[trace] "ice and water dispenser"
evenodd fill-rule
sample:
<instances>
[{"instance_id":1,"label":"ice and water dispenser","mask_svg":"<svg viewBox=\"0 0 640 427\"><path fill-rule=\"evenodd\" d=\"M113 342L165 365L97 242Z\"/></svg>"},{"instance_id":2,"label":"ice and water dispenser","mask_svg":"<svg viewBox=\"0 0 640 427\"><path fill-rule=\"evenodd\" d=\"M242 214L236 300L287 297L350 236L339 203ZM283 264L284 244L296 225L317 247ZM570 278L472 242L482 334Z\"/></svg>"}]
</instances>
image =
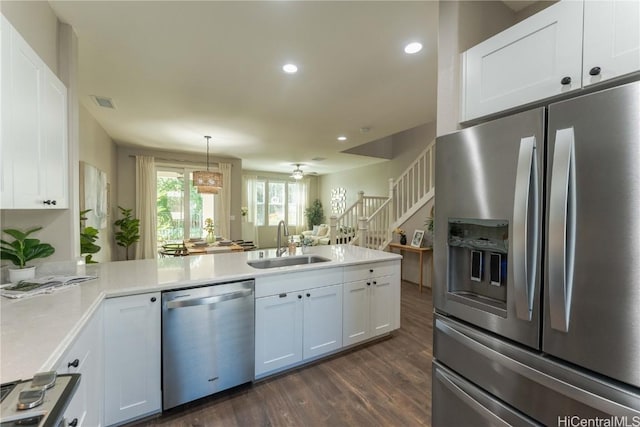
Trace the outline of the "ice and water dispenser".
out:
<instances>
[{"instance_id":1,"label":"ice and water dispenser","mask_svg":"<svg viewBox=\"0 0 640 427\"><path fill-rule=\"evenodd\" d=\"M448 281L450 293L462 297L468 304L477 306L482 309L493 311L497 314L506 314L508 257L509 253L508 236L508 220L492 220L449 218L448 223L448 248L449 252Z\"/></svg>"}]
</instances>

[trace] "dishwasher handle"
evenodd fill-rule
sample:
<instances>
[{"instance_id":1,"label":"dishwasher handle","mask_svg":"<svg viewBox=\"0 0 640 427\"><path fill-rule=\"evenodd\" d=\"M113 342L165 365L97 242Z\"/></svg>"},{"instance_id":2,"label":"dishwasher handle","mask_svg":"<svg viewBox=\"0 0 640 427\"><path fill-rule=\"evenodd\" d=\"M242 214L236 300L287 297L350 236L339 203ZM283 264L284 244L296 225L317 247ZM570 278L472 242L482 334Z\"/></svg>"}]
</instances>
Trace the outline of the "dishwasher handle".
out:
<instances>
[{"instance_id":1,"label":"dishwasher handle","mask_svg":"<svg viewBox=\"0 0 640 427\"><path fill-rule=\"evenodd\" d=\"M224 294L186 300L176 301L177 300L167 302L167 308L170 309L182 308L187 307L203 305L210 305L222 302L245 297L250 295L254 292L252 289L247 289L239 291Z\"/></svg>"}]
</instances>

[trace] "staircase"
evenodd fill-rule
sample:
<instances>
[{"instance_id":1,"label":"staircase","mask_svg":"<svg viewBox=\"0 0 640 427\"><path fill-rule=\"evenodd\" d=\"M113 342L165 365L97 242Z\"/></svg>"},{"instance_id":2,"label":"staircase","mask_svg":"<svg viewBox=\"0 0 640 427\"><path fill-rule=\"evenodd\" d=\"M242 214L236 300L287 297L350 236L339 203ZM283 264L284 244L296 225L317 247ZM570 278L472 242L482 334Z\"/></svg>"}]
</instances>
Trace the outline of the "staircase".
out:
<instances>
[{"instance_id":1,"label":"staircase","mask_svg":"<svg viewBox=\"0 0 640 427\"><path fill-rule=\"evenodd\" d=\"M435 143L434 139L418 157L400 176L397 180L389 179L389 193L388 197L365 196L363 192L359 192L358 200L339 216L331 216L330 221L330 242L355 244L369 248L382 250L391 242L393 230L407 220L435 196L434 168Z\"/></svg>"}]
</instances>

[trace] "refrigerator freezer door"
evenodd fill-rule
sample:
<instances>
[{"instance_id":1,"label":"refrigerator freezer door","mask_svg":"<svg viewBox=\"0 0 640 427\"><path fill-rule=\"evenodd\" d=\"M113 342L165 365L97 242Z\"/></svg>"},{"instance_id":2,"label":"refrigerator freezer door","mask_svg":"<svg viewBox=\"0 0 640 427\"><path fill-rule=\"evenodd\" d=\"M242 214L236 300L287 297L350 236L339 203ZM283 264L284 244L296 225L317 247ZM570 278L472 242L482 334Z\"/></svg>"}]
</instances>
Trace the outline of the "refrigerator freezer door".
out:
<instances>
[{"instance_id":1,"label":"refrigerator freezer door","mask_svg":"<svg viewBox=\"0 0 640 427\"><path fill-rule=\"evenodd\" d=\"M539 348L540 330L540 301L541 273L539 260L541 256L540 233L542 229L542 204L545 109L539 108L473 127L437 138L436 153L436 203L434 266L434 304L436 309L531 347Z\"/></svg>"},{"instance_id":2,"label":"refrigerator freezer door","mask_svg":"<svg viewBox=\"0 0 640 427\"><path fill-rule=\"evenodd\" d=\"M541 426L541 425L514 410L438 363L434 361L432 371L433 384L432 427L462 426L487 427L530 426Z\"/></svg>"},{"instance_id":3,"label":"refrigerator freezer door","mask_svg":"<svg viewBox=\"0 0 640 427\"><path fill-rule=\"evenodd\" d=\"M587 419L618 417L629 422L640 419L640 390L617 383L562 364L529 349L495 337L472 327L436 314L434 329L434 356L438 363L445 366L470 382L478 385L486 392L523 414L545 425L571 425L566 421L572 416ZM437 394L441 392L436 385L436 378L434 374L433 393L435 414Z\"/></svg>"},{"instance_id":4,"label":"refrigerator freezer door","mask_svg":"<svg viewBox=\"0 0 640 427\"><path fill-rule=\"evenodd\" d=\"M547 182L547 245L545 271L543 351L567 361L634 386L640 387L640 220L640 81L555 104L549 107Z\"/></svg>"}]
</instances>

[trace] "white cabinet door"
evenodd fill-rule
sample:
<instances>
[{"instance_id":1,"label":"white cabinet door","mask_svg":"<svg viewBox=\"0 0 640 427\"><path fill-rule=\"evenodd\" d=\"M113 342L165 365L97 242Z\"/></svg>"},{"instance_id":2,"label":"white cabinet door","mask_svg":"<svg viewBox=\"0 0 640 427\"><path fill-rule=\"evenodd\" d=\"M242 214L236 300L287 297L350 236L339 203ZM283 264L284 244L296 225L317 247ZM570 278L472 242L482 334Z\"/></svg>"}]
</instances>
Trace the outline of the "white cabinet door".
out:
<instances>
[{"instance_id":1,"label":"white cabinet door","mask_svg":"<svg viewBox=\"0 0 640 427\"><path fill-rule=\"evenodd\" d=\"M40 167L44 181L42 185L45 207L68 208L68 149L67 126L67 90L64 84L48 69L44 69L44 77L42 110L42 155Z\"/></svg>"},{"instance_id":2,"label":"white cabinet door","mask_svg":"<svg viewBox=\"0 0 640 427\"><path fill-rule=\"evenodd\" d=\"M640 70L640 1L586 1L584 7L583 86L586 86Z\"/></svg>"},{"instance_id":3,"label":"white cabinet door","mask_svg":"<svg viewBox=\"0 0 640 427\"><path fill-rule=\"evenodd\" d=\"M160 292L108 299L104 302L105 366L105 425L112 425L161 411L161 313Z\"/></svg>"},{"instance_id":4,"label":"white cabinet door","mask_svg":"<svg viewBox=\"0 0 640 427\"><path fill-rule=\"evenodd\" d=\"M342 348L342 300L343 296L342 285L334 285L325 287L311 289L304 292L304 320L303 343L303 359L308 359Z\"/></svg>"},{"instance_id":5,"label":"white cabinet door","mask_svg":"<svg viewBox=\"0 0 640 427\"><path fill-rule=\"evenodd\" d=\"M67 424L75 422L76 426L98 427L103 425L103 403L104 399L103 388L103 361L102 309L98 308L69 349L60 360L56 367L57 374L74 373L81 374L80 382L76 391L64 414Z\"/></svg>"},{"instance_id":6,"label":"white cabinet door","mask_svg":"<svg viewBox=\"0 0 640 427\"><path fill-rule=\"evenodd\" d=\"M2 170L0 201L2 208L24 209L67 208L68 202L67 89L36 53L4 17L1 17L2 37L2 60L0 65L2 78L2 139L0 143Z\"/></svg>"},{"instance_id":7,"label":"white cabinet door","mask_svg":"<svg viewBox=\"0 0 640 427\"><path fill-rule=\"evenodd\" d=\"M302 302L303 291L285 293L268 297L257 298L255 302L255 376L293 364L302 360L303 309L304 306Z\"/></svg>"},{"instance_id":8,"label":"white cabinet door","mask_svg":"<svg viewBox=\"0 0 640 427\"><path fill-rule=\"evenodd\" d=\"M370 338L370 304L369 289L372 283L367 280L362 280L343 284L343 293L344 297L343 304L343 342L344 346L352 345Z\"/></svg>"},{"instance_id":9,"label":"white cabinet door","mask_svg":"<svg viewBox=\"0 0 640 427\"><path fill-rule=\"evenodd\" d=\"M462 61L463 85L462 114L461 121L466 121L537 101L556 95L581 88L582 64L582 47L583 3L575 1L562 1L551 6L481 43L463 53Z\"/></svg>"},{"instance_id":10,"label":"white cabinet door","mask_svg":"<svg viewBox=\"0 0 640 427\"><path fill-rule=\"evenodd\" d=\"M375 278L370 287L370 311L371 333L372 337L387 333L395 328L396 297L395 292L396 287L392 280L393 276L384 276L386 277Z\"/></svg>"}]
</instances>

